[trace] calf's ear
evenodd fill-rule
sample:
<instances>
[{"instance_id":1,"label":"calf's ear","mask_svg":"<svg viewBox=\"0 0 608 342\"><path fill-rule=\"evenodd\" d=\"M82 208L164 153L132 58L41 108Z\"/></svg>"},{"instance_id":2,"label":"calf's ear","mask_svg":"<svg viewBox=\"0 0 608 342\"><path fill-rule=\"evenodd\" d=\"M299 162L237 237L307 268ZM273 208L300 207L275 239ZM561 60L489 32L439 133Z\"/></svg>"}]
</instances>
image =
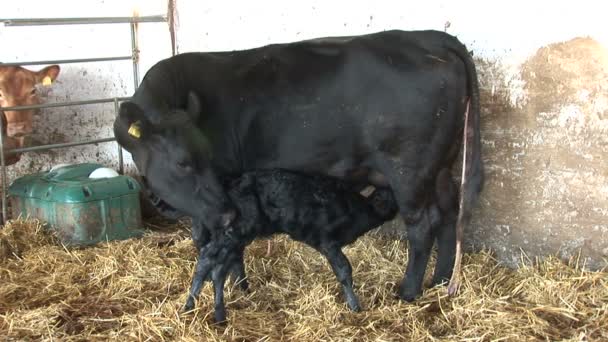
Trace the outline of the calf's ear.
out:
<instances>
[{"instance_id":1,"label":"calf's ear","mask_svg":"<svg viewBox=\"0 0 608 342\"><path fill-rule=\"evenodd\" d=\"M193 122L196 122L199 118L201 113L202 107L200 100L200 99L196 93L192 91L190 91L188 95L187 108L187 112L190 118Z\"/></svg>"}]
</instances>

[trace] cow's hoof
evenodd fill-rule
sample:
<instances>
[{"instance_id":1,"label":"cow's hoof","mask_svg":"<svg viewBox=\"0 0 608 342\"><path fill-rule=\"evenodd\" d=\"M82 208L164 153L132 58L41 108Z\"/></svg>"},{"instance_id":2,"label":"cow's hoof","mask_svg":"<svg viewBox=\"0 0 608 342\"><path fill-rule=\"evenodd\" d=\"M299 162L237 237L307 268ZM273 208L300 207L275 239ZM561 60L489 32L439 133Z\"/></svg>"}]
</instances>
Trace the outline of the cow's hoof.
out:
<instances>
[{"instance_id":1,"label":"cow's hoof","mask_svg":"<svg viewBox=\"0 0 608 342\"><path fill-rule=\"evenodd\" d=\"M433 278L429 286L430 287L432 288L438 286L444 286L448 284L449 278L441 277L439 278Z\"/></svg>"},{"instance_id":2,"label":"cow's hoof","mask_svg":"<svg viewBox=\"0 0 608 342\"><path fill-rule=\"evenodd\" d=\"M421 291L412 289L405 287L401 287L399 293L399 298L407 302L412 302L416 300L419 296Z\"/></svg>"},{"instance_id":3,"label":"cow's hoof","mask_svg":"<svg viewBox=\"0 0 608 342\"><path fill-rule=\"evenodd\" d=\"M216 309L214 313L214 317L215 323L220 324L224 324L227 322L226 313L225 309L221 308L223 309Z\"/></svg>"},{"instance_id":4,"label":"cow's hoof","mask_svg":"<svg viewBox=\"0 0 608 342\"><path fill-rule=\"evenodd\" d=\"M417 296L410 294L399 294L399 298L407 302L414 302L416 300Z\"/></svg>"}]
</instances>

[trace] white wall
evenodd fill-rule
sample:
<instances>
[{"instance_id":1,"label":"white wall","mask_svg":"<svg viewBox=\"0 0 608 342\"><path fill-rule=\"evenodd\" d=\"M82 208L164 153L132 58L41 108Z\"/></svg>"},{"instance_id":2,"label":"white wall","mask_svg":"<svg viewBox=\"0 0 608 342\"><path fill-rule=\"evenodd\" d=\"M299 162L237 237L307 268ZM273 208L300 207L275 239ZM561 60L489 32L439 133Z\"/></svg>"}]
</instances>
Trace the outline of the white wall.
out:
<instances>
[{"instance_id":1,"label":"white wall","mask_svg":"<svg viewBox=\"0 0 608 342\"><path fill-rule=\"evenodd\" d=\"M316 0L295 2L275 0L267 1L234 1L210 2L194 0L178 0L181 28L180 43L182 51L243 49L276 42L285 42L322 36L359 34L395 28L402 29L432 29L443 30L446 22L452 23L447 31L457 36L472 49L486 56L499 56L506 59L520 60L532 53L540 46L582 35L590 35L608 45L608 32L605 28L605 13L603 4L592 0L570 1L525 1L521 0L503 1L457 1L437 0L415 1L391 0L362 1L334 0L330 1Z\"/></svg>"},{"instance_id":2,"label":"white wall","mask_svg":"<svg viewBox=\"0 0 608 342\"><path fill-rule=\"evenodd\" d=\"M447 21L451 24L447 31L457 36L478 55L500 59L506 67L515 67L540 46L582 35L589 35L608 45L608 33L603 24L604 6L593 0L571 1L511 1L507 2L430 0L424 1L403 1L383 0L360 2L343 0L281 1L219 1L177 0L179 20L178 37L179 52L245 49L272 43L286 42L323 36L360 34L388 29L444 29ZM125 55L130 53L129 25L124 24L111 25L73 26L0 27L0 61L5 62ZM130 96L134 90L130 61L106 63L64 64L59 79L48 95L48 102L66 101L118 96ZM2 6L1 17L8 18L114 16L130 16L136 8L141 15L166 14L166 0L59 0L51 1L21 0L11 2L11 6ZM62 142L111 135L113 105L45 109L36 119L35 129L43 142ZM91 160L99 150L102 163L110 163L116 159L114 144L104 144L98 147L80 147L58 150L54 153L31 153L11 169L13 175L45 168L50 163ZM166 23L146 23L140 25L139 36L141 53L140 78L156 61L171 56L170 41Z\"/></svg>"},{"instance_id":3,"label":"white wall","mask_svg":"<svg viewBox=\"0 0 608 342\"><path fill-rule=\"evenodd\" d=\"M178 52L233 50L325 36L355 35L391 29L443 29L456 36L480 57L499 63L480 67L483 108L482 129L487 176L486 188L480 202L481 215L474 215L473 230L467 236L498 251L501 260L518 260L520 247L532 255L560 249L568 255L583 245L599 266L602 257L608 256L608 229L606 222L605 200L606 169L608 152L603 127L608 127L607 102L608 76L594 77L595 70L608 70L608 53L604 61L582 61L581 66L563 66L578 63L577 55L557 51L552 65L536 60L535 70L546 73L565 71L544 89L530 95L522 88L521 65L542 47L574 38L588 36L608 47L604 3L592 0L566 1L460 1L438 0L414 1L377 0L373 1L331 0L291 1L219 1L177 0L178 19ZM76 26L0 27L0 62L122 55L130 54L129 25ZM133 91L131 62L63 65L59 80L47 97L52 102L131 95ZM20 0L0 7L3 18L114 16L130 16L136 7L141 15L165 14L167 6L166 0L58 0L50 1ZM113 105L45 109L36 119L34 130L43 142L60 142L112 136ZM116 167L116 145L112 144L57 150L53 153L30 153L10 169L11 177L40 170L61 162L99 161ZM140 24L141 76L157 61L171 55L167 23L150 24ZM524 105L543 99L546 92L554 92L553 98L560 99L561 85L576 88L580 94L593 94L593 98L570 104L557 100L548 113L538 113ZM501 86L518 108L495 102L501 98L484 90ZM562 111L569 108L578 108L574 119L562 125ZM580 132L569 132L578 121L586 123ZM560 193L562 197L557 198L551 193ZM551 65L548 71L542 68Z\"/></svg>"},{"instance_id":4,"label":"white wall","mask_svg":"<svg viewBox=\"0 0 608 342\"><path fill-rule=\"evenodd\" d=\"M178 40L181 52L244 49L263 45L325 36L362 34L394 28L408 30L429 29L444 30L447 22L451 24L446 30L457 37L479 56L500 59L509 74L517 73L518 65L540 47L550 43L588 35L608 46L608 32L605 28L604 5L594 0L570 1L552 1L548 0L530 1L517 0L509 1L459 1L437 0L415 1L391 0L361 1L336 0L286 1L275 0L259 1L235 1L209 2L193 0L177 0L180 13L180 34ZM522 96L515 88L514 96Z\"/></svg>"},{"instance_id":5,"label":"white wall","mask_svg":"<svg viewBox=\"0 0 608 342\"><path fill-rule=\"evenodd\" d=\"M0 62L13 62L120 56L127 56L131 54L130 24L105 24L99 25L33 26L25 27L0 26ZM45 89L47 102L61 102L127 96L131 96L134 89L131 60L127 61L62 64L58 81L49 89ZM1 18L46 18L71 17L130 16L135 9L142 15L165 15L167 6L165 0L89 0L85 1L65 0L46 1L20 0L8 7L2 6ZM114 105L109 104L43 109L35 118L34 128L36 138L45 143L51 143L87 140L112 136L111 126L114 115ZM19 163L9 168L10 179L29 172L35 172L57 163L70 162L96 161L117 167L117 148L115 143L105 143L98 146L92 145L55 150L51 152L27 153ZM153 63L172 54L167 23L140 23L139 28L140 80ZM44 66L26 66L35 71ZM126 153L125 160L130 161L130 156Z\"/></svg>"}]
</instances>

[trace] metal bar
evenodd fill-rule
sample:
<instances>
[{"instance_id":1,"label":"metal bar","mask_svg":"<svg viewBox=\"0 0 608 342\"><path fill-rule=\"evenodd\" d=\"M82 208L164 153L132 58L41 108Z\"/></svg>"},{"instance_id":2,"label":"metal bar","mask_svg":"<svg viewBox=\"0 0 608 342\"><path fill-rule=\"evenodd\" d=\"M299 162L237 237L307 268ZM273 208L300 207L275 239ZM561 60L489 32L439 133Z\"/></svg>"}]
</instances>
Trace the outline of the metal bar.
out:
<instances>
[{"instance_id":1,"label":"metal bar","mask_svg":"<svg viewBox=\"0 0 608 342\"><path fill-rule=\"evenodd\" d=\"M119 57L110 57L79 59L9 63L1 64L5 66L79 63L123 60L132 59L133 63L134 86L136 91L139 83L139 51L137 39L137 23L152 22L167 22L167 16L160 16L110 17L52 18L6 19L0 18L0 22L6 26L27 26L50 25L81 25L130 23L132 52L131 56ZM4 115L3 110L24 110L73 106L114 102L116 115L119 114L118 102L130 99L129 97L114 97L116 98L76 101L70 101L62 103L48 103L36 105L5 107L0 109L0 115ZM0 119L0 172L2 183L2 205L2 216L1 223L4 224L7 218L7 188L8 184L4 154L3 134L4 126ZM43 145L10 150L6 153L18 153L49 150L53 149L115 141L113 137L86 141ZM122 150L119 144L119 167L120 173L124 173L124 164Z\"/></svg>"},{"instance_id":2,"label":"metal bar","mask_svg":"<svg viewBox=\"0 0 608 342\"><path fill-rule=\"evenodd\" d=\"M53 144L42 145L30 147L20 148L15 149L7 151L7 153L20 153L38 151L42 151L60 148L63 148L82 145L93 144L116 141L114 137L110 138L105 138L93 140L86 141L65 143Z\"/></svg>"},{"instance_id":3,"label":"metal bar","mask_svg":"<svg viewBox=\"0 0 608 342\"><path fill-rule=\"evenodd\" d=\"M7 202L6 204L7 197L7 193L8 181L7 177L6 170L4 151L4 120L0 120L0 165L1 169L2 191L2 205L1 203L2 215L1 223L3 226L6 221L7 217ZM0 116L5 114L0 112Z\"/></svg>"},{"instance_id":4,"label":"metal bar","mask_svg":"<svg viewBox=\"0 0 608 342\"><path fill-rule=\"evenodd\" d=\"M52 25L76 25L99 24L107 24L130 23L138 22L142 23L147 22L166 22L167 20L166 16L160 15L154 16L130 17L87 17L65 18L46 18L0 19L0 21L6 26L29 26Z\"/></svg>"},{"instance_id":5,"label":"metal bar","mask_svg":"<svg viewBox=\"0 0 608 342\"><path fill-rule=\"evenodd\" d=\"M83 63L94 62L120 61L123 60L131 60L133 56L117 56L113 57L90 58L76 59L53 60L41 61L21 62L1 63L0 62L0 66L18 66L33 65L56 64Z\"/></svg>"},{"instance_id":6,"label":"metal bar","mask_svg":"<svg viewBox=\"0 0 608 342\"><path fill-rule=\"evenodd\" d=\"M130 97L118 97L116 98L110 98L90 100L75 101L71 101L59 103L49 103L34 105L19 106L7 107L1 107L0 110L3 111L14 111L35 109L46 108L51 108L73 106L94 104L111 103L116 99L121 102L130 99Z\"/></svg>"},{"instance_id":7,"label":"metal bar","mask_svg":"<svg viewBox=\"0 0 608 342\"><path fill-rule=\"evenodd\" d=\"M133 69L134 87L134 91L137 90L139 83L139 53L137 35L137 23L130 23L131 37L132 56L133 62Z\"/></svg>"},{"instance_id":8,"label":"metal bar","mask_svg":"<svg viewBox=\"0 0 608 342\"><path fill-rule=\"evenodd\" d=\"M120 174L124 174L124 167L123 154L122 147L121 145L117 143L118 148L119 168L119 172ZM119 109L118 100L116 97L114 102L115 114L117 118L119 115Z\"/></svg>"}]
</instances>

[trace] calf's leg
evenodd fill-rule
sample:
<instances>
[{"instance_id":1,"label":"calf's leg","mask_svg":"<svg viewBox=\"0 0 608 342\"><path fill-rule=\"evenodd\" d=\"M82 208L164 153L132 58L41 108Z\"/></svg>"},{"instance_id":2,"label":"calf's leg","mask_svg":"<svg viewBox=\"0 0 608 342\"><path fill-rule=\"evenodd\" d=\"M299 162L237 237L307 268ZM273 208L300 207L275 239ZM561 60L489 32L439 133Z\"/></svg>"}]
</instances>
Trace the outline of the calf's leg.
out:
<instances>
[{"instance_id":1,"label":"calf's leg","mask_svg":"<svg viewBox=\"0 0 608 342\"><path fill-rule=\"evenodd\" d=\"M239 249L236 253L236 259L232 263L231 272L234 280L236 284L238 284L242 291L248 291L249 285L245 272L244 259L244 249Z\"/></svg>"},{"instance_id":2,"label":"calf's leg","mask_svg":"<svg viewBox=\"0 0 608 342\"><path fill-rule=\"evenodd\" d=\"M236 265L243 264L238 262L240 253L240 260L242 260L242 248L231 244L226 244L221 240L208 243L206 248L202 249L199 254L199 258L197 262L193 279L188 298L184 307L184 311L191 311L194 307L195 301L199 296L204 280L210 275L213 282L214 292L214 317L216 322L224 322L226 319L226 312L224 304L224 294L223 290L228 271Z\"/></svg>"},{"instance_id":3,"label":"calf's leg","mask_svg":"<svg viewBox=\"0 0 608 342\"><path fill-rule=\"evenodd\" d=\"M218 260L223 260L216 256L219 251L219 247L213 243L209 243L207 247L199 251L199 257L196 264L192 282L188 298L184 307L184 311L189 311L193 309L195 301L198 297L202 288L204 281L208 278L209 274L216 265Z\"/></svg>"},{"instance_id":4,"label":"calf's leg","mask_svg":"<svg viewBox=\"0 0 608 342\"><path fill-rule=\"evenodd\" d=\"M211 236L208 230L204 226L201 221L197 219L193 219L192 230L192 238L197 251L200 253L202 249L208 248ZM231 272L236 283L240 286L243 291L247 291L249 287L245 272L244 261L244 250L242 250L239 255L239 259L232 262ZM209 275L203 279L203 281L211 280Z\"/></svg>"},{"instance_id":5,"label":"calf's leg","mask_svg":"<svg viewBox=\"0 0 608 342\"><path fill-rule=\"evenodd\" d=\"M212 272L212 276L214 291L214 318L217 323L221 323L226 321L226 311L224 301L224 286L227 275L227 268L225 264L221 264L216 266Z\"/></svg>"},{"instance_id":6,"label":"calf's leg","mask_svg":"<svg viewBox=\"0 0 608 342\"><path fill-rule=\"evenodd\" d=\"M339 247L334 245L325 245L318 248L319 252L324 255L327 259L337 279L343 287L343 291L348 305L351 310L357 312L361 311L360 303L353 289L352 268L348 258L343 253Z\"/></svg>"}]
</instances>

